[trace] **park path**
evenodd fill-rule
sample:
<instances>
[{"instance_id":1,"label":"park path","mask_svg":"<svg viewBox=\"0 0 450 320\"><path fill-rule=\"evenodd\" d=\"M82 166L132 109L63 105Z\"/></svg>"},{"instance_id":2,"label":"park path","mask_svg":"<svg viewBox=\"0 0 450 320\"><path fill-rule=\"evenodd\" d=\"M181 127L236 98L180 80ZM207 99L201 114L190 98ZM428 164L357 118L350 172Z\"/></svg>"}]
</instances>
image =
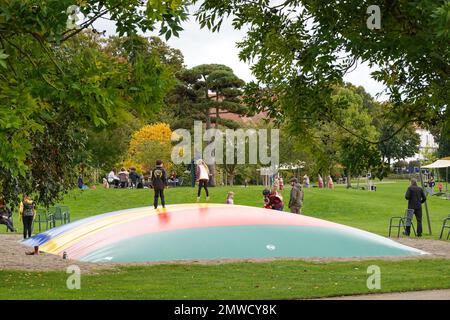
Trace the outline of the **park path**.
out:
<instances>
[{"instance_id":1,"label":"park path","mask_svg":"<svg viewBox=\"0 0 450 320\"><path fill-rule=\"evenodd\" d=\"M450 300L450 289L445 289L443 290L428 290L420 291L400 292L392 293L374 294L362 295L344 296L319 299L321 300Z\"/></svg>"}]
</instances>

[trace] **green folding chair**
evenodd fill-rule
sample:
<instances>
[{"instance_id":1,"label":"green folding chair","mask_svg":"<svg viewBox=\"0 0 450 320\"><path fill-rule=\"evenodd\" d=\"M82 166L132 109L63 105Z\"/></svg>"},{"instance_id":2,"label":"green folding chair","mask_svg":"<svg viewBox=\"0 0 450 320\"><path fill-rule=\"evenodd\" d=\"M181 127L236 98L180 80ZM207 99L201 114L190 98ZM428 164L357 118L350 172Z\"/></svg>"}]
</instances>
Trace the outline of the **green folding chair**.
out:
<instances>
[{"instance_id":1,"label":"green folding chair","mask_svg":"<svg viewBox=\"0 0 450 320\"><path fill-rule=\"evenodd\" d=\"M448 232L446 239L447 240L449 239L450 233L450 214L448 217L443 220L443 224L442 226L440 235L439 239L442 239L444 230L447 229L449 229Z\"/></svg>"},{"instance_id":2,"label":"green folding chair","mask_svg":"<svg viewBox=\"0 0 450 320\"><path fill-rule=\"evenodd\" d=\"M41 224L45 224L45 230L51 229L51 228L55 226L54 215L50 212L42 208L38 208L37 211L36 216L33 222L33 230L34 228L34 224L37 223L39 232L41 232L42 231Z\"/></svg>"},{"instance_id":3,"label":"green folding chair","mask_svg":"<svg viewBox=\"0 0 450 320\"><path fill-rule=\"evenodd\" d=\"M410 226L412 229L414 233L415 236L416 232L414 227L413 220L414 210L412 209L406 209L405 211L405 215L402 217L392 217L390 218L389 231L389 238L391 235L391 230L396 228L398 229L397 236L398 238L400 235L400 231L402 228L405 232L406 231L406 227Z\"/></svg>"},{"instance_id":4,"label":"green folding chair","mask_svg":"<svg viewBox=\"0 0 450 320\"><path fill-rule=\"evenodd\" d=\"M54 217L55 221L60 221L60 225L65 224L70 222L70 210L68 206L56 206L55 209Z\"/></svg>"}]
</instances>

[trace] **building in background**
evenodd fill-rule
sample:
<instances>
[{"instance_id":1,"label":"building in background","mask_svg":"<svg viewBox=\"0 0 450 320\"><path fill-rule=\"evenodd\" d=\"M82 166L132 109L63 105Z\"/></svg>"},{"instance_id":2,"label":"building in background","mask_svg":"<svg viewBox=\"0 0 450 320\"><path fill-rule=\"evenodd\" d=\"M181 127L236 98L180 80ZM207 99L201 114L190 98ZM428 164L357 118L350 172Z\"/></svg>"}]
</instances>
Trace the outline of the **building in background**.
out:
<instances>
[{"instance_id":1,"label":"building in background","mask_svg":"<svg viewBox=\"0 0 450 320\"><path fill-rule=\"evenodd\" d=\"M412 157L405 159L405 161L421 160L429 160L431 159L426 159L426 155L434 154L437 150L438 148L438 144L436 143L434 138L432 134L427 130L419 128L418 129L417 127L416 132L420 136L420 140L419 153L416 154Z\"/></svg>"}]
</instances>

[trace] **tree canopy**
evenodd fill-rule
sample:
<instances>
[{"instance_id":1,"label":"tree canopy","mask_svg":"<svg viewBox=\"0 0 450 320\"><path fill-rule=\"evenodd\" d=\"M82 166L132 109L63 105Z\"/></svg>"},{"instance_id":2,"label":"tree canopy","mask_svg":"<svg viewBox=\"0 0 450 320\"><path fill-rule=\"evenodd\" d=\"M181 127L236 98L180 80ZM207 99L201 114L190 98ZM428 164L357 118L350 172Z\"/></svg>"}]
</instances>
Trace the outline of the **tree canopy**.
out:
<instances>
[{"instance_id":1,"label":"tree canopy","mask_svg":"<svg viewBox=\"0 0 450 320\"><path fill-rule=\"evenodd\" d=\"M379 69L371 75L387 87L387 93L392 103L384 111L383 115L395 121L399 130L413 122L421 126L428 127L450 117L448 105L450 90L450 19L450 3L444 0L380 1L348 1L286 0L275 4L267 0L248 1L244 0L197 0L200 9L195 13L201 25L217 32L226 17L233 15L232 25L237 29L248 27L247 36L239 44L241 60L254 62L252 70L258 82L248 87L249 96L256 96L260 108L265 107L273 116L284 115L281 120L289 117L297 119L299 129L324 120L332 122L336 107L331 100L334 85L342 84L343 76L362 61ZM381 29L370 30L366 25L367 15L366 11L369 5L379 5L381 10ZM354 131L362 139L362 135Z\"/></svg>"},{"instance_id":2,"label":"tree canopy","mask_svg":"<svg viewBox=\"0 0 450 320\"><path fill-rule=\"evenodd\" d=\"M10 202L17 203L21 193L33 194L37 202L49 206L64 192L71 188L76 177L75 168L85 150L87 131L120 123L130 115L144 118L157 111L162 104L166 92L172 85L172 73L161 62L158 54L136 54L130 59L111 54L100 44L98 31L92 29L92 22L104 17L116 22L118 35L133 35L138 31L154 30L156 24L160 24L161 35L176 35L181 29L178 24L186 18L185 7L182 1L148 1L145 7L139 0L80 1L77 6L86 18L75 28L69 22L75 9L73 1L59 0L34 1L2 0L0 5L0 194Z\"/></svg>"}]
</instances>

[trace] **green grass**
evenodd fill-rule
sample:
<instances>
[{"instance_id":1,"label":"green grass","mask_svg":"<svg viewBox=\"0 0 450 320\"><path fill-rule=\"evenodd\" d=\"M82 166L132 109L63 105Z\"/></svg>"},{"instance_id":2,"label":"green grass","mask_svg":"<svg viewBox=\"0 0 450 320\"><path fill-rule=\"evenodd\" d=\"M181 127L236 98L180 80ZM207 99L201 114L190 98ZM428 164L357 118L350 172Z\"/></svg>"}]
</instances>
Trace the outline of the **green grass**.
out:
<instances>
[{"instance_id":1,"label":"green grass","mask_svg":"<svg viewBox=\"0 0 450 320\"><path fill-rule=\"evenodd\" d=\"M65 286L68 275L63 272L30 272L4 271L0 273L0 299L174 299L292 299L367 293L420 290L450 287L450 265L447 260L421 260L396 262L378 261L319 263L296 261L283 261L260 263L234 263L215 265L167 265L141 266L122 268L118 271L103 271L98 275L81 275L81 290L70 290ZM368 276L367 267L374 264L379 266L381 271L381 290L369 290L366 285Z\"/></svg>"},{"instance_id":2,"label":"green grass","mask_svg":"<svg viewBox=\"0 0 450 320\"><path fill-rule=\"evenodd\" d=\"M425 260L341 262L318 263L299 261L279 261L260 263L231 263L216 265L200 265L170 264L121 268L117 271L105 270L93 275L82 275L81 290L67 290L66 285L67 274L63 272L27 272L3 270L0 274L0 299L280 299L293 299L376 292L404 291L443 288L450 288L450 260L434 259ZM388 217L402 214L407 206L403 196L407 186L407 181L378 184L376 192L345 189L342 185L333 190L306 189L304 214L352 226L387 236ZM73 220L105 212L136 207L149 206L152 202L152 190L99 189L82 191L74 190L62 202L70 207ZM224 203L227 191L235 191L235 204L262 206L261 187L247 187L236 186L211 188L211 202ZM450 201L429 197L429 203L433 232L432 238L437 238L442 221L450 212ZM168 204L196 202L195 188L170 188L165 193ZM381 290L371 291L366 287L367 267L372 264L381 266ZM288 201L290 186L282 193Z\"/></svg>"}]
</instances>

